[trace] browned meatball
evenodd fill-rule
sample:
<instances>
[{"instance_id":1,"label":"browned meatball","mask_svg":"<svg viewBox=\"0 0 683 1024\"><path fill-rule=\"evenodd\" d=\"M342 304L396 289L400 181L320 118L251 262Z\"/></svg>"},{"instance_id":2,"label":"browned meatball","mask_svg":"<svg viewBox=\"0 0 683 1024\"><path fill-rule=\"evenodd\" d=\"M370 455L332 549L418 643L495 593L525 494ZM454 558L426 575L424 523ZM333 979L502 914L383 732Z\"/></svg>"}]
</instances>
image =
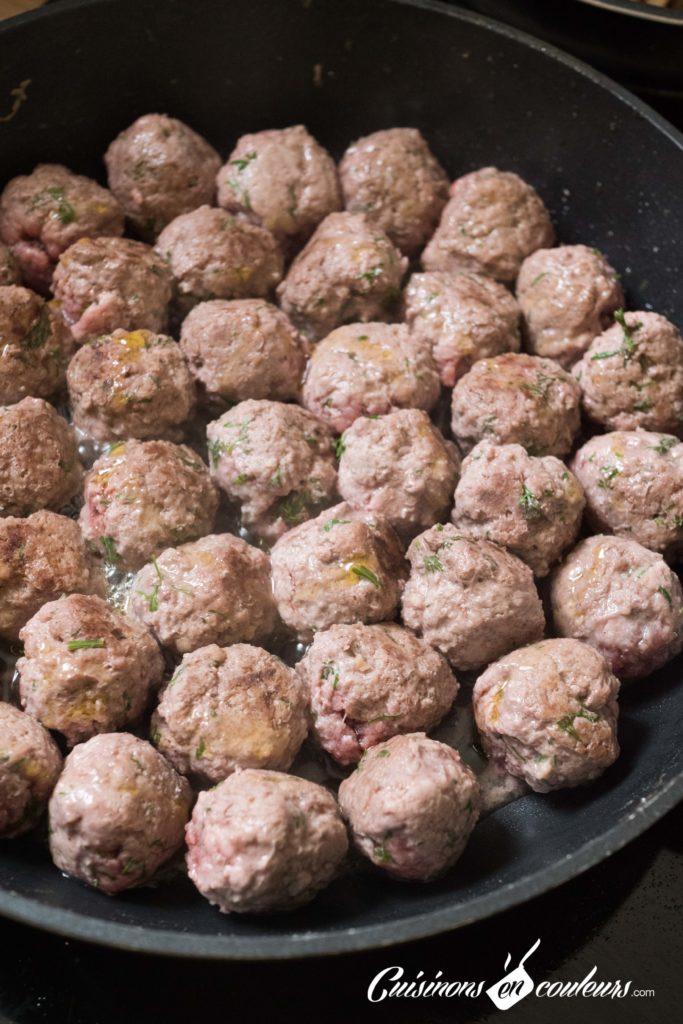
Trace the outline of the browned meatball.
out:
<instances>
[{"instance_id":1,"label":"browned meatball","mask_svg":"<svg viewBox=\"0 0 683 1024\"><path fill-rule=\"evenodd\" d=\"M0 404L12 404L27 396L50 398L64 387L66 366L74 348L74 343L54 304L46 302L30 290L15 285L0 288Z\"/></svg>"},{"instance_id":2,"label":"browned meatball","mask_svg":"<svg viewBox=\"0 0 683 1024\"><path fill-rule=\"evenodd\" d=\"M18 263L10 249L0 242L0 287L21 284L21 276Z\"/></svg>"},{"instance_id":3,"label":"browned meatball","mask_svg":"<svg viewBox=\"0 0 683 1024\"><path fill-rule=\"evenodd\" d=\"M43 812L62 768L62 758L57 745L40 723L8 703L0 702L0 837L5 838L13 837L29 830L36 824Z\"/></svg>"}]
</instances>

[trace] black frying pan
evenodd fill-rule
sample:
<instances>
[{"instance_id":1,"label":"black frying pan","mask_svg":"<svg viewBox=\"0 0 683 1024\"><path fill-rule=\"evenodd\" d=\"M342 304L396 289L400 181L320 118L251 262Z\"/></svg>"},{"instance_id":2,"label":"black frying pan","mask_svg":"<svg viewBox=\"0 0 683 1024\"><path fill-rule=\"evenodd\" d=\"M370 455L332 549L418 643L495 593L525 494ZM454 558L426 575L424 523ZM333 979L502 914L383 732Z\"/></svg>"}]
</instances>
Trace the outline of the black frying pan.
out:
<instances>
[{"instance_id":1,"label":"black frying pan","mask_svg":"<svg viewBox=\"0 0 683 1024\"><path fill-rule=\"evenodd\" d=\"M538 188L552 210L561 240L599 246L622 271L631 308L651 307L683 324L683 190L683 139L648 108L595 72L515 31L427 0L252 0L242 4L214 0L76 0L0 25L0 117L10 112L10 91L29 79L27 98L10 121L0 122L0 181L46 160L62 161L78 171L102 177L101 155L110 139L143 111L166 111L190 122L226 154L243 131L303 122L337 154L357 135L391 125L419 125L453 176L489 162L518 171ZM600 861L648 827L683 796L683 769L681 664L675 664L648 681L625 689L620 734L624 752L618 763L592 788L521 799L483 820L456 871L430 886L401 885L368 873L339 880L310 907L290 916L248 920L218 915L184 880L110 899L59 875L40 846L25 839L0 846L0 910L10 916L69 935L134 949L191 956L273 958L360 949L410 939L466 924L544 892Z\"/></svg>"}]
</instances>

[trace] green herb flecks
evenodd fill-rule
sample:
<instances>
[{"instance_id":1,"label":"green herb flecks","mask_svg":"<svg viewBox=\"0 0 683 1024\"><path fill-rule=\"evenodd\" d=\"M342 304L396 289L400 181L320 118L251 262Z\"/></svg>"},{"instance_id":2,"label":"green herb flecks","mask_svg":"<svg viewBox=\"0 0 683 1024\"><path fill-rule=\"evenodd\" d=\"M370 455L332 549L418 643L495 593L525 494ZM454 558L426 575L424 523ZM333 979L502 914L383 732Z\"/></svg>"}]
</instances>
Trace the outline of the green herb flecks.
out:
<instances>
[{"instance_id":1,"label":"green herb flecks","mask_svg":"<svg viewBox=\"0 0 683 1024\"><path fill-rule=\"evenodd\" d=\"M63 187L53 186L46 189L47 193L57 202L57 206L55 214L62 224L67 225L74 222L76 216L76 212L74 208L65 197Z\"/></svg>"},{"instance_id":2,"label":"green herb flecks","mask_svg":"<svg viewBox=\"0 0 683 1024\"><path fill-rule=\"evenodd\" d=\"M204 755L206 748L205 741L201 738L199 743L195 749L195 758L201 759Z\"/></svg>"},{"instance_id":3,"label":"green herb flecks","mask_svg":"<svg viewBox=\"0 0 683 1024\"><path fill-rule=\"evenodd\" d=\"M598 487L605 490L611 490L615 479L620 473L619 467L614 466L604 465L599 468L600 478L597 482Z\"/></svg>"},{"instance_id":4,"label":"green herb flecks","mask_svg":"<svg viewBox=\"0 0 683 1024\"><path fill-rule=\"evenodd\" d=\"M98 539L103 550L105 562L110 565L114 565L121 561L121 557L116 549L114 541L110 536L102 536Z\"/></svg>"},{"instance_id":5,"label":"green herb flecks","mask_svg":"<svg viewBox=\"0 0 683 1024\"><path fill-rule=\"evenodd\" d=\"M43 347L50 336L51 332L51 324L48 305L44 305L36 321L34 322L22 341L22 348L26 350L34 350Z\"/></svg>"},{"instance_id":6,"label":"green herb flecks","mask_svg":"<svg viewBox=\"0 0 683 1024\"><path fill-rule=\"evenodd\" d=\"M634 335L642 326L642 322L638 322L631 327L626 322L623 308L614 312L614 320L622 328L623 338L621 349L624 361L624 366L628 363L635 353L637 345Z\"/></svg>"},{"instance_id":7,"label":"green herb flecks","mask_svg":"<svg viewBox=\"0 0 683 1024\"><path fill-rule=\"evenodd\" d=\"M307 516L309 508L309 500L308 495L304 492L299 492L293 491L281 500L277 507L277 513L284 521L289 526L297 525L305 520Z\"/></svg>"},{"instance_id":8,"label":"green herb flecks","mask_svg":"<svg viewBox=\"0 0 683 1024\"><path fill-rule=\"evenodd\" d=\"M393 863L393 858L390 853L386 848L381 846L373 848L373 858L378 862L382 864L389 864Z\"/></svg>"},{"instance_id":9,"label":"green herb flecks","mask_svg":"<svg viewBox=\"0 0 683 1024\"><path fill-rule=\"evenodd\" d=\"M580 742L584 742L573 724L577 718L582 718L594 724L600 720L600 716L582 704L580 704L580 710L573 715L568 715L563 717L556 722L557 726L573 738Z\"/></svg>"},{"instance_id":10,"label":"green herb flecks","mask_svg":"<svg viewBox=\"0 0 683 1024\"><path fill-rule=\"evenodd\" d=\"M522 511L523 516L527 519L536 519L542 517L544 513L540 502L537 496L529 489L525 483L522 483L521 497L519 498L518 505Z\"/></svg>"},{"instance_id":11,"label":"green herb flecks","mask_svg":"<svg viewBox=\"0 0 683 1024\"><path fill-rule=\"evenodd\" d=\"M671 436L664 436L655 447L653 445L653 450L659 454L664 455L668 453L675 446L680 443L678 438Z\"/></svg>"},{"instance_id":12,"label":"green herb flecks","mask_svg":"<svg viewBox=\"0 0 683 1024\"><path fill-rule=\"evenodd\" d=\"M250 151L242 158L238 158L230 161L230 165L237 168L238 173L242 173L250 163L254 161L258 155L256 151Z\"/></svg>"},{"instance_id":13,"label":"green herb flecks","mask_svg":"<svg viewBox=\"0 0 683 1024\"><path fill-rule=\"evenodd\" d=\"M535 286L541 280L546 276L547 276L547 272L541 272L534 277L530 284L531 287Z\"/></svg>"},{"instance_id":14,"label":"green herb flecks","mask_svg":"<svg viewBox=\"0 0 683 1024\"><path fill-rule=\"evenodd\" d=\"M359 279L372 283L382 274L384 268L380 265L377 265L369 270L361 273L358 276Z\"/></svg>"},{"instance_id":15,"label":"green herb flecks","mask_svg":"<svg viewBox=\"0 0 683 1024\"><path fill-rule=\"evenodd\" d=\"M336 518L336 517L323 524L322 528L324 532L328 533L336 526L340 525L349 524L352 520Z\"/></svg>"},{"instance_id":16,"label":"green herb flecks","mask_svg":"<svg viewBox=\"0 0 683 1024\"><path fill-rule=\"evenodd\" d=\"M340 459L346 449L345 436L346 435L342 434L333 442L335 454L338 460Z\"/></svg>"},{"instance_id":17,"label":"green herb flecks","mask_svg":"<svg viewBox=\"0 0 683 1024\"><path fill-rule=\"evenodd\" d=\"M103 638L84 638L82 639L76 639L68 641L67 645L67 649L71 652L88 649L101 649L107 647Z\"/></svg>"},{"instance_id":18,"label":"green herb flecks","mask_svg":"<svg viewBox=\"0 0 683 1024\"><path fill-rule=\"evenodd\" d=\"M323 663L321 676L324 681L332 680L332 690L336 692L340 679L339 671L335 663L331 660L328 660Z\"/></svg>"},{"instance_id":19,"label":"green herb flecks","mask_svg":"<svg viewBox=\"0 0 683 1024\"><path fill-rule=\"evenodd\" d=\"M376 574L366 566L361 564L352 564L350 567L350 571L359 578L368 581L376 589L381 589L382 585Z\"/></svg>"},{"instance_id":20,"label":"green herb flecks","mask_svg":"<svg viewBox=\"0 0 683 1024\"><path fill-rule=\"evenodd\" d=\"M424 557L423 564L426 571L431 572L442 572L444 568L443 564L437 554L431 554Z\"/></svg>"},{"instance_id":21,"label":"green herb flecks","mask_svg":"<svg viewBox=\"0 0 683 1024\"><path fill-rule=\"evenodd\" d=\"M668 589L663 586L658 587L658 591L665 599L671 608L673 603L671 595Z\"/></svg>"}]
</instances>

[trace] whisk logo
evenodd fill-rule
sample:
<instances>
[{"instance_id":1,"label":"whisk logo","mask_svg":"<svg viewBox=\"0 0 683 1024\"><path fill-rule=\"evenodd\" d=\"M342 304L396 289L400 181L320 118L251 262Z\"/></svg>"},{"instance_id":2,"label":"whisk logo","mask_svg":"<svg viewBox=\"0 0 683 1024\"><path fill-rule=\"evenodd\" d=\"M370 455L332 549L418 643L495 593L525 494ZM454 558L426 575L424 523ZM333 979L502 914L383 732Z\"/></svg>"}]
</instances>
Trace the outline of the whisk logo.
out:
<instances>
[{"instance_id":1,"label":"whisk logo","mask_svg":"<svg viewBox=\"0 0 683 1024\"><path fill-rule=\"evenodd\" d=\"M487 989L486 993L498 1009L506 1011L534 991L534 982L524 966L526 962L538 948L541 942L540 937L527 951L513 970ZM508 953L503 970L507 972L513 957Z\"/></svg>"}]
</instances>

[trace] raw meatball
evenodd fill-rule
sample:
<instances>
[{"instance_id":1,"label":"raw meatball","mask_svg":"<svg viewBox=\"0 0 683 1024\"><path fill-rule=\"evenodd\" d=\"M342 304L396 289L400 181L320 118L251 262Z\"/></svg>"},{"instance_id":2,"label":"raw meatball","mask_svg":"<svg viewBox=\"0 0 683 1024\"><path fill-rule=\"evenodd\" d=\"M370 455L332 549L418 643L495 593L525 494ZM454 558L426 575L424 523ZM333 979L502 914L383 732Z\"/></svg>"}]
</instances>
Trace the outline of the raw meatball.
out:
<instances>
[{"instance_id":1,"label":"raw meatball","mask_svg":"<svg viewBox=\"0 0 683 1024\"><path fill-rule=\"evenodd\" d=\"M406 408L375 419L360 417L346 430L338 447L342 450L339 465L339 492L353 507L382 517L389 521L403 539L407 539L444 518L450 506L460 467L460 458L455 444L445 440L424 411Z\"/></svg>"},{"instance_id":2,"label":"raw meatball","mask_svg":"<svg viewBox=\"0 0 683 1024\"><path fill-rule=\"evenodd\" d=\"M80 489L83 475L75 438L70 427L51 405L41 399L28 397L15 405L0 408L0 515L24 516L43 508L58 510L67 505Z\"/></svg>"},{"instance_id":3,"label":"raw meatball","mask_svg":"<svg viewBox=\"0 0 683 1024\"><path fill-rule=\"evenodd\" d=\"M177 217L160 233L155 248L168 261L173 276L175 304L180 313L185 314L199 302L219 298L267 297L281 279L283 270L283 257L275 239L269 231L244 219L234 217L223 210L204 205L193 211Z\"/></svg>"},{"instance_id":4,"label":"raw meatball","mask_svg":"<svg viewBox=\"0 0 683 1024\"><path fill-rule=\"evenodd\" d=\"M11 517L0 519L0 637L11 642L17 640L21 629L36 612L47 602L55 600L62 594L77 593L104 595L105 586L103 577L87 552L78 524L66 517L44 509L22 519Z\"/></svg>"},{"instance_id":5,"label":"raw meatball","mask_svg":"<svg viewBox=\"0 0 683 1024\"><path fill-rule=\"evenodd\" d=\"M348 822L355 846L374 864L395 877L408 880L428 881L442 874L455 863L460 856L478 819L480 810L480 789L475 775L464 763L456 750L419 732L395 737L367 751L357 769L340 785L339 798L342 814Z\"/></svg>"},{"instance_id":6,"label":"raw meatball","mask_svg":"<svg viewBox=\"0 0 683 1024\"><path fill-rule=\"evenodd\" d=\"M454 668L464 670L477 669L514 648L542 638L545 623L543 612L530 569L510 553L485 540L474 541L461 535L453 525L435 526L413 540L406 554L412 570L403 590L402 613L404 623L445 655Z\"/></svg>"},{"instance_id":7,"label":"raw meatball","mask_svg":"<svg viewBox=\"0 0 683 1024\"><path fill-rule=\"evenodd\" d=\"M452 430L462 450L469 451L479 440L486 439L500 444L519 443L532 455L565 455L571 448L580 425L580 389L575 379L552 360L524 354L508 353L494 358L480 360L456 385L452 394Z\"/></svg>"},{"instance_id":8,"label":"raw meatball","mask_svg":"<svg viewBox=\"0 0 683 1024\"><path fill-rule=\"evenodd\" d=\"M167 437L178 440L182 434L181 425L190 418L194 408L195 394L194 383L179 346L172 338L145 330L128 331L120 330L82 347L69 364L67 378L73 422L86 434L99 441L127 438Z\"/></svg>"},{"instance_id":9,"label":"raw meatball","mask_svg":"<svg viewBox=\"0 0 683 1024\"><path fill-rule=\"evenodd\" d=\"M45 292L49 289L57 260L66 249L79 239L122 235L124 226L123 213L113 194L91 179L75 174L64 166L53 164L40 164L27 176L14 177L6 186L0 197L0 237L10 248L20 266L23 279L29 287Z\"/></svg>"},{"instance_id":10,"label":"raw meatball","mask_svg":"<svg viewBox=\"0 0 683 1024\"><path fill-rule=\"evenodd\" d=\"M674 436L639 430L635 431L619 431L593 437L576 453L571 467L584 488L587 504L587 517L594 530L630 537L646 547L676 558L683 548L683 444Z\"/></svg>"},{"instance_id":11,"label":"raw meatball","mask_svg":"<svg viewBox=\"0 0 683 1024\"><path fill-rule=\"evenodd\" d=\"M128 614L146 625L164 647L182 655L207 644L225 645L242 641L261 641L271 633L275 625L276 613L270 585L270 561L265 553L229 533L204 537L197 541L167 549L137 574L129 592Z\"/></svg>"},{"instance_id":12,"label":"raw meatball","mask_svg":"<svg viewBox=\"0 0 683 1024\"><path fill-rule=\"evenodd\" d=\"M514 651L490 666L477 680L472 694L475 718L484 750L499 768L524 781L535 791L544 792L563 787L572 787L592 781L616 760L619 753L617 730L619 682L601 655L588 645L573 639L552 639Z\"/></svg>"},{"instance_id":13,"label":"raw meatball","mask_svg":"<svg viewBox=\"0 0 683 1024\"><path fill-rule=\"evenodd\" d=\"M215 194L215 176L220 165L220 156L206 140L181 121L162 114L145 114L117 136L107 149L104 159L107 168L109 187L118 200L126 216L141 236L151 240L176 216L189 212L206 203L212 204Z\"/></svg>"},{"instance_id":14,"label":"raw meatball","mask_svg":"<svg viewBox=\"0 0 683 1024\"><path fill-rule=\"evenodd\" d=\"M191 448L165 441L130 441L115 443L106 454L97 460L86 477L84 493L85 504L81 511L80 521L84 536L91 541L108 563L123 569L137 569L167 547L193 540L211 532L218 507L218 494L205 465Z\"/></svg>"},{"instance_id":15,"label":"raw meatball","mask_svg":"<svg viewBox=\"0 0 683 1024\"><path fill-rule=\"evenodd\" d=\"M182 845L185 824L189 815L191 792L189 785L150 744L127 733L98 735L78 746L67 757L64 769L49 804L50 848L54 862L59 869L110 895L144 884Z\"/></svg>"},{"instance_id":16,"label":"raw meatball","mask_svg":"<svg viewBox=\"0 0 683 1024\"><path fill-rule=\"evenodd\" d=\"M573 543L579 532L585 501L581 485L563 463L553 456L530 457L522 446L516 444L498 445L482 440L463 461L460 481L455 492L455 504L452 519L458 531L474 539L486 539L504 547L530 566L536 576L545 576L567 547Z\"/></svg>"},{"instance_id":17,"label":"raw meatball","mask_svg":"<svg viewBox=\"0 0 683 1024\"><path fill-rule=\"evenodd\" d=\"M156 643L146 629L131 621L99 597L71 594L44 605L21 630L20 639L24 645L24 655L17 663L22 707L47 728L61 732L71 747L98 733L114 731L136 721L146 708L151 690L161 684L164 667L163 659Z\"/></svg>"},{"instance_id":18,"label":"raw meatball","mask_svg":"<svg viewBox=\"0 0 683 1024\"><path fill-rule=\"evenodd\" d=\"M303 639L310 639L315 632L337 623L376 622L392 618L399 600L401 582L405 575L402 547L397 535L388 522L354 510L345 502L321 513L317 518L297 526L278 540L271 553L273 592L282 620Z\"/></svg>"},{"instance_id":19,"label":"raw meatball","mask_svg":"<svg viewBox=\"0 0 683 1024\"><path fill-rule=\"evenodd\" d=\"M220 419L207 426L211 474L231 500L240 506L242 523L267 540L274 541L288 529L316 514L334 500L337 479L332 433L315 416L297 406L268 401L249 400L241 403Z\"/></svg>"},{"instance_id":20,"label":"raw meatball","mask_svg":"<svg viewBox=\"0 0 683 1024\"><path fill-rule=\"evenodd\" d=\"M152 738L162 754L182 773L190 776L202 785L218 783L239 768L267 768L285 771L290 767L308 732L307 694L296 673L275 656L257 647L241 644L225 648L212 644L186 655L166 689L152 718Z\"/></svg>"},{"instance_id":21,"label":"raw meatball","mask_svg":"<svg viewBox=\"0 0 683 1024\"><path fill-rule=\"evenodd\" d=\"M591 537L579 544L552 575L551 598L555 626L559 635L586 641L602 655L612 671L621 678L639 678L649 675L679 653L683 647L683 593L679 580L660 556L628 538L599 535Z\"/></svg>"},{"instance_id":22,"label":"raw meatball","mask_svg":"<svg viewBox=\"0 0 683 1024\"><path fill-rule=\"evenodd\" d=\"M289 248L296 247L306 241L316 227L328 214L341 209L342 204L336 167L331 156L309 133L303 125L283 129L263 131L242 136L217 177L219 205L230 211L250 214Z\"/></svg>"},{"instance_id":23,"label":"raw meatball","mask_svg":"<svg viewBox=\"0 0 683 1024\"><path fill-rule=\"evenodd\" d=\"M53 289L60 306L60 311L75 340L80 343L120 329L130 331L144 329L162 333L167 323L167 310L171 295L171 277L167 265L148 245L128 239L110 238L91 239L83 238L72 245L61 257L54 274Z\"/></svg>"},{"instance_id":24,"label":"raw meatball","mask_svg":"<svg viewBox=\"0 0 683 1024\"><path fill-rule=\"evenodd\" d=\"M413 338L405 324L358 323L338 328L317 345L308 367L303 389L303 402L308 409L338 432L345 430L361 415L381 415L395 408L409 407L430 410L437 402L440 392L440 381L435 365L427 347Z\"/></svg>"},{"instance_id":25,"label":"raw meatball","mask_svg":"<svg viewBox=\"0 0 683 1024\"><path fill-rule=\"evenodd\" d=\"M46 302L30 290L16 286L0 287L0 404L16 403L26 396L50 398L63 388L67 363L74 349L74 343L69 331L62 322L55 304Z\"/></svg>"},{"instance_id":26,"label":"raw meatball","mask_svg":"<svg viewBox=\"0 0 683 1024\"><path fill-rule=\"evenodd\" d=\"M410 279L404 293L405 318L414 337L425 344L431 351L443 384L452 387L458 379L466 373L477 360L509 351L518 352L520 348L520 308L506 287L485 275L465 272L453 273L435 272L414 274Z\"/></svg>"},{"instance_id":27,"label":"raw meatball","mask_svg":"<svg viewBox=\"0 0 683 1024\"><path fill-rule=\"evenodd\" d=\"M188 874L200 893L225 913L262 913L292 909L308 902L335 877L346 855L348 847L347 834L334 797L321 786L300 778L266 770L248 769L234 773L212 790L200 793L191 820L186 829Z\"/></svg>"},{"instance_id":28,"label":"raw meatball","mask_svg":"<svg viewBox=\"0 0 683 1024\"><path fill-rule=\"evenodd\" d=\"M191 372L198 382L208 400L217 399L223 403L236 403L250 398L286 401L300 397L302 380L307 358L307 351L303 340L284 313L275 306L260 299L226 300L217 299L194 306L182 324L180 344Z\"/></svg>"},{"instance_id":29,"label":"raw meatball","mask_svg":"<svg viewBox=\"0 0 683 1024\"><path fill-rule=\"evenodd\" d=\"M0 287L15 285L21 284L21 277L18 264L10 249L0 242Z\"/></svg>"},{"instance_id":30,"label":"raw meatball","mask_svg":"<svg viewBox=\"0 0 683 1024\"><path fill-rule=\"evenodd\" d=\"M448 198L449 182L446 173L434 156L420 131L414 128L394 128L375 132L356 141L346 150L338 168L346 209L353 213L365 213L370 221L384 231L395 245L408 256L414 256L433 233Z\"/></svg>"},{"instance_id":31,"label":"raw meatball","mask_svg":"<svg viewBox=\"0 0 683 1024\"><path fill-rule=\"evenodd\" d=\"M366 625L357 623L350 625L336 625L315 635L313 642L297 669L309 692L314 722L314 733L321 746L336 760L344 765L355 764L367 749L399 733L433 729L453 704L459 686L445 658L426 643L396 624Z\"/></svg>"},{"instance_id":32,"label":"raw meatball","mask_svg":"<svg viewBox=\"0 0 683 1024\"><path fill-rule=\"evenodd\" d=\"M450 188L450 198L436 231L423 253L422 264L426 270L467 270L486 273L503 282L514 281L525 258L538 249L550 246L554 239L554 232L547 209L533 187L511 172L503 172L493 167L486 167L465 175L453 182Z\"/></svg>"},{"instance_id":33,"label":"raw meatball","mask_svg":"<svg viewBox=\"0 0 683 1024\"><path fill-rule=\"evenodd\" d=\"M583 245L566 245L550 249L539 249L523 262L517 281L516 292L524 317L525 337L529 350L538 355L555 359L568 369L581 357L593 340L611 323L614 311L623 306L624 294L616 272L601 252Z\"/></svg>"},{"instance_id":34,"label":"raw meatball","mask_svg":"<svg viewBox=\"0 0 683 1024\"><path fill-rule=\"evenodd\" d=\"M56 744L47 731L36 721L8 703L2 702L0 706L0 838L14 837L29 830L36 824L46 807L49 797L61 771L62 757Z\"/></svg>"},{"instance_id":35,"label":"raw meatball","mask_svg":"<svg viewBox=\"0 0 683 1024\"><path fill-rule=\"evenodd\" d=\"M381 229L373 225L365 214L333 213L323 220L305 247L294 260L285 279L278 288L278 296L282 307L297 327L314 340L320 339L341 324L357 321L389 320L399 300L401 282L408 263Z\"/></svg>"},{"instance_id":36,"label":"raw meatball","mask_svg":"<svg viewBox=\"0 0 683 1024\"><path fill-rule=\"evenodd\" d=\"M609 429L628 430L639 428L682 435L683 431L683 340L677 328L663 316L649 312L624 313L620 310L615 313L615 324L594 340L573 372L580 382L584 410L593 421Z\"/></svg>"}]
</instances>

